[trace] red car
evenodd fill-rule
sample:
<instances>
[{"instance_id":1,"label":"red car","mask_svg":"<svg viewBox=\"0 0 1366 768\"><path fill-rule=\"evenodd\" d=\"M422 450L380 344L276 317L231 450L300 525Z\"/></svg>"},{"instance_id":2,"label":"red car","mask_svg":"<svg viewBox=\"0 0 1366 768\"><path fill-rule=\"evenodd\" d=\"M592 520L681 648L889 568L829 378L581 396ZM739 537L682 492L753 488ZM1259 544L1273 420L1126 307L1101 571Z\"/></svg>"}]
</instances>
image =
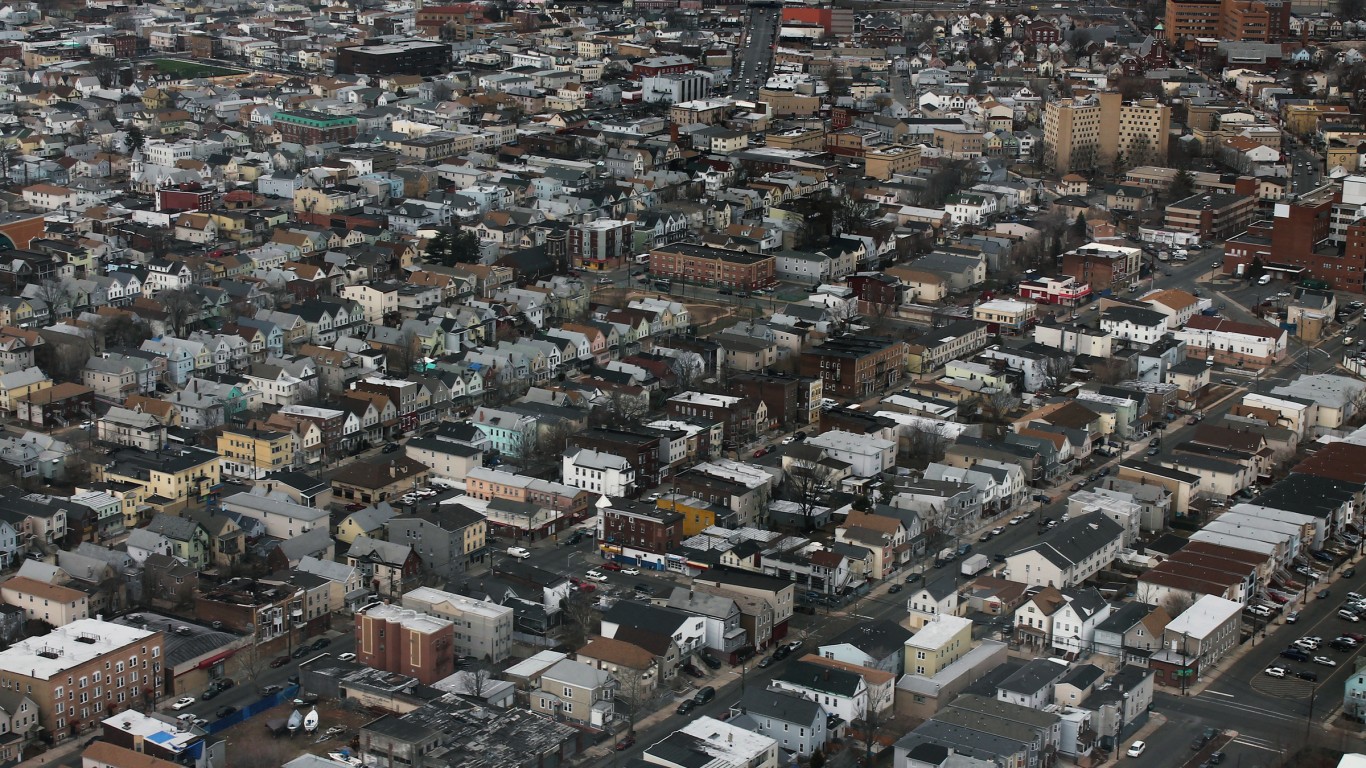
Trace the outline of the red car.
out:
<instances>
[{"instance_id":1,"label":"red car","mask_svg":"<svg viewBox=\"0 0 1366 768\"><path fill-rule=\"evenodd\" d=\"M1343 632L1342 635L1351 638L1359 643L1366 643L1366 635L1360 634L1359 633Z\"/></svg>"},{"instance_id":2,"label":"red car","mask_svg":"<svg viewBox=\"0 0 1366 768\"><path fill-rule=\"evenodd\" d=\"M270 668L278 668L290 663L290 656L279 656L272 660L270 664Z\"/></svg>"},{"instance_id":3,"label":"red car","mask_svg":"<svg viewBox=\"0 0 1366 768\"><path fill-rule=\"evenodd\" d=\"M622 571L622 566L617 563L613 562L609 562L599 566L600 569L606 571Z\"/></svg>"},{"instance_id":4,"label":"red car","mask_svg":"<svg viewBox=\"0 0 1366 768\"><path fill-rule=\"evenodd\" d=\"M629 736L617 743L615 750L618 751L624 751L634 745L636 741L634 737Z\"/></svg>"},{"instance_id":5,"label":"red car","mask_svg":"<svg viewBox=\"0 0 1366 768\"><path fill-rule=\"evenodd\" d=\"M580 582L577 587L578 590L585 593L590 593L596 590L597 586L589 582Z\"/></svg>"}]
</instances>

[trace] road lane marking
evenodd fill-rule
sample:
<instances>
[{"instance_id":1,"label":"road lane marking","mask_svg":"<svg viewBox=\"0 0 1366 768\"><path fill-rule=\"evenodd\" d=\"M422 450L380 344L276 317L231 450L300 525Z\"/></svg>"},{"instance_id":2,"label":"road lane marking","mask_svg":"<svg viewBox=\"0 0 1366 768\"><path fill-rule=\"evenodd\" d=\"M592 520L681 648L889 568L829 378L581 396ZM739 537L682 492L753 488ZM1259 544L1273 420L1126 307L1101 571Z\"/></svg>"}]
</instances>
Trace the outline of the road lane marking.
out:
<instances>
[{"instance_id":1,"label":"road lane marking","mask_svg":"<svg viewBox=\"0 0 1366 768\"><path fill-rule=\"evenodd\" d=\"M1204 693L1232 698L1236 698L1235 694L1230 694L1212 690L1207 689Z\"/></svg>"},{"instance_id":2,"label":"road lane marking","mask_svg":"<svg viewBox=\"0 0 1366 768\"><path fill-rule=\"evenodd\" d=\"M1240 737L1230 742L1233 743L1240 744L1262 750L1275 753L1284 753L1284 750L1270 746L1264 746L1263 744L1255 743L1245 737Z\"/></svg>"}]
</instances>

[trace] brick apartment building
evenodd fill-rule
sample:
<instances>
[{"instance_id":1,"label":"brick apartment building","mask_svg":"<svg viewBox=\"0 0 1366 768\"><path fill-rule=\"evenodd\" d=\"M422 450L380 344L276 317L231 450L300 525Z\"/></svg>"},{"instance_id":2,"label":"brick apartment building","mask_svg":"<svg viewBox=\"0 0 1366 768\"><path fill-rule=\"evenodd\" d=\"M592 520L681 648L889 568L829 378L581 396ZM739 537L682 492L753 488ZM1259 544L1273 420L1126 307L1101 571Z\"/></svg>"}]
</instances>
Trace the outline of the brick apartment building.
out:
<instances>
[{"instance_id":1,"label":"brick apartment building","mask_svg":"<svg viewBox=\"0 0 1366 768\"><path fill-rule=\"evenodd\" d=\"M49 735L64 737L89 729L107 716L132 708L143 709L152 705L162 689L165 662L162 633L93 619L80 619L41 636L22 639L0 652L0 687L24 691L39 708L40 722Z\"/></svg>"},{"instance_id":2,"label":"brick apartment building","mask_svg":"<svg viewBox=\"0 0 1366 768\"><path fill-rule=\"evenodd\" d=\"M454 673L454 625L451 621L391 604L377 604L355 615L355 622L357 663L379 670L412 676L423 683L429 685Z\"/></svg>"},{"instance_id":3,"label":"brick apartment building","mask_svg":"<svg viewBox=\"0 0 1366 768\"><path fill-rule=\"evenodd\" d=\"M1165 213L1165 227L1173 231L1196 233L1203 239L1213 239L1224 240L1246 229L1251 222L1257 208L1257 199L1252 196L1236 194L1197 194L1169 204Z\"/></svg>"},{"instance_id":4,"label":"brick apartment building","mask_svg":"<svg viewBox=\"0 0 1366 768\"><path fill-rule=\"evenodd\" d=\"M822 344L802 352L799 362L799 375L820 378L825 397L861 398L868 397L883 389L898 385L904 379L907 362L907 342L886 337L845 335L828 339Z\"/></svg>"},{"instance_id":5,"label":"brick apartment building","mask_svg":"<svg viewBox=\"0 0 1366 768\"><path fill-rule=\"evenodd\" d=\"M1170 44L1182 39L1193 41L1199 38L1234 41L1279 42L1289 29L1291 3L1280 0L1168 0L1165 11L1164 30L1166 39Z\"/></svg>"},{"instance_id":6,"label":"brick apartment building","mask_svg":"<svg viewBox=\"0 0 1366 768\"><path fill-rule=\"evenodd\" d=\"M753 290L774 285L776 278L776 260L774 256L722 249L683 243L675 243L652 250L650 256L650 273L658 278L677 279L687 283L747 290Z\"/></svg>"},{"instance_id":7,"label":"brick apartment building","mask_svg":"<svg viewBox=\"0 0 1366 768\"><path fill-rule=\"evenodd\" d=\"M769 420L790 427L804 426L810 423L813 406L818 410L823 386L818 378L810 377L801 378L789 376L758 373L742 373L732 375L730 381L733 391L747 398L764 402L767 408Z\"/></svg>"},{"instance_id":8,"label":"brick apartment building","mask_svg":"<svg viewBox=\"0 0 1366 768\"><path fill-rule=\"evenodd\" d=\"M1091 243L1068 252L1062 256L1062 273L1082 283L1088 283L1094 293L1110 289L1118 290L1127 287L1138 275L1143 260L1142 249L1134 247L1118 246L1099 243Z\"/></svg>"},{"instance_id":9,"label":"brick apartment building","mask_svg":"<svg viewBox=\"0 0 1366 768\"><path fill-rule=\"evenodd\" d=\"M567 449L586 448L623 457L636 468L638 481L643 487L648 483L658 483L662 478L662 467L667 465L668 448L667 439L663 432L647 427L635 426L627 429L593 428L570 435L567 441Z\"/></svg>"},{"instance_id":10,"label":"brick apartment building","mask_svg":"<svg viewBox=\"0 0 1366 768\"><path fill-rule=\"evenodd\" d=\"M641 502L620 502L601 509L601 526L599 542L603 544L616 544L660 553L672 551L683 539L683 515L676 511Z\"/></svg>"},{"instance_id":11,"label":"brick apartment building","mask_svg":"<svg viewBox=\"0 0 1366 768\"><path fill-rule=\"evenodd\" d=\"M358 132L358 120L354 116L329 114L313 110L277 111L273 118L273 124L280 132L283 141L307 145L329 142L348 144L354 141Z\"/></svg>"},{"instance_id":12,"label":"brick apartment building","mask_svg":"<svg viewBox=\"0 0 1366 768\"><path fill-rule=\"evenodd\" d=\"M452 52L451 46L445 43L421 40L402 40L387 43L339 48L336 66L337 74L416 75L434 75L440 73L450 64Z\"/></svg>"},{"instance_id":13,"label":"brick apartment building","mask_svg":"<svg viewBox=\"0 0 1366 768\"><path fill-rule=\"evenodd\" d=\"M738 440L753 435L757 424L767 417L767 406L760 407L763 401L744 397L703 393L691 391L671 397L666 403L666 410L674 418L699 418L710 421L723 423L723 432L726 440Z\"/></svg>"}]
</instances>

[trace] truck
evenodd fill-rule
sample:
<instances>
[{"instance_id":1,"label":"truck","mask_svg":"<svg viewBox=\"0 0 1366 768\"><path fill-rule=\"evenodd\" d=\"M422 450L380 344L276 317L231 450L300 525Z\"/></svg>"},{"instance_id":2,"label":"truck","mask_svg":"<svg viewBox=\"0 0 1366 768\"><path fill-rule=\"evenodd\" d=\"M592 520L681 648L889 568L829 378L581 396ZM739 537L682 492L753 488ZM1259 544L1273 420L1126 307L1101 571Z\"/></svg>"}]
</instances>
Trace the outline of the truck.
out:
<instances>
[{"instance_id":1,"label":"truck","mask_svg":"<svg viewBox=\"0 0 1366 768\"><path fill-rule=\"evenodd\" d=\"M530 551L522 547L512 546L507 548L506 552L508 556L518 559L527 559L531 557Z\"/></svg>"},{"instance_id":2,"label":"truck","mask_svg":"<svg viewBox=\"0 0 1366 768\"><path fill-rule=\"evenodd\" d=\"M983 554L978 554L966 558L961 565L961 573L963 576L972 577L989 568L991 562L989 557Z\"/></svg>"},{"instance_id":3,"label":"truck","mask_svg":"<svg viewBox=\"0 0 1366 768\"><path fill-rule=\"evenodd\" d=\"M957 555L953 547L948 547L939 552L934 561L935 567L941 567L951 562L956 559Z\"/></svg>"}]
</instances>

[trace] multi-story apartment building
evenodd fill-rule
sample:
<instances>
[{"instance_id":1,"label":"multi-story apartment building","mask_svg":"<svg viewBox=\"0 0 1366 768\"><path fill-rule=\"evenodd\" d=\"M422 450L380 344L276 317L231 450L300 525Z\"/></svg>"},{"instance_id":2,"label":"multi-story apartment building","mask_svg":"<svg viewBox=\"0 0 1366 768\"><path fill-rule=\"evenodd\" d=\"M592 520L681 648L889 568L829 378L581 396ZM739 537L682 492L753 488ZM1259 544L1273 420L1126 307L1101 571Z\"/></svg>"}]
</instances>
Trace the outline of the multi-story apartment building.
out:
<instances>
[{"instance_id":1,"label":"multi-story apartment building","mask_svg":"<svg viewBox=\"0 0 1366 768\"><path fill-rule=\"evenodd\" d=\"M358 130L358 121L354 116L329 114L312 110L277 111L273 118L273 125L280 133L283 141L307 145L332 142L348 144L355 140Z\"/></svg>"},{"instance_id":2,"label":"multi-story apartment building","mask_svg":"<svg viewBox=\"0 0 1366 768\"><path fill-rule=\"evenodd\" d=\"M1168 42L1174 43L1182 39L1190 41L1200 38L1233 41L1279 42L1289 29L1291 4L1282 0L1170 0L1166 5L1163 31Z\"/></svg>"},{"instance_id":3,"label":"multi-story apartment building","mask_svg":"<svg viewBox=\"0 0 1366 768\"><path fill-rule=\"evenodd\" d=\"M224 475L252 480L260 480L270 473L294 467L297 437L293 432L228 428L219 434L217 441L218 452L223 457L222 470Z\"/></svg>"},{"instance_id":4,"label":"multi-story apartment building","mask_svg":"<svg viewBox=\"0 0 1366 768\"><path fill-rule=\"evenodd\" d=\"M65 626L79 619L89 618L90 608L88 595L80 590L27 577L17 576L0 583L0 597L5 604L23 609L27 620L44 622L51 626Z\"/></svg>"},{"instance_id":5,"label":"multi-story apartment building","mask_svg":"<svg viewBox=\"0 0 1366 768\"><path fill-rule=\"evenodd\" d=\"M683 539L682 525L683 515L673 510L637 502L618 501L600 510L597 541L604 543L632 547L652 552L669 552Z\"/></svg>"},{"instance_id":6,"label":"multi-story apartment building","mask_svg":"<svg viewBox=\"0 0 1366 768\"><path fill-rule=\"evenodd\" d=\"M57 627L47 634L18 641L0 653L0 688L22 690L38 705L40 721L46 732L63 735L87 729L108 715L132 708L142 709L151 705L160 693L164 662L162 633L93 619L80 619L67 625Z\"/></svg>"},{"instance_id":7,"label":"multi-story apartment building","mask_svg":"<svg viewBox=\"0 0 1366 768\"><path fill-rule=\"evenodd\" d=\"M428 587L420 587L403 595L401 606L452 621L454 628L455 654L463 656L475 656L496 664L507 658L511 652L514 613L512 608L481 600Z\"/></svg>"},{"instance_id":8,"label":"multi-story apartment building","mask_svg":"<svg viewBox=\"0 0 1366 768\"><path fill-rule=\"evenodd\" d=\"M610 270L620 268L631 256L633 237L633 223L626 221L603 218L571 226L568 232L568 248L570 257L577 268L595 270Z\"/></svg>"},{"instance_id":9,"label":"multi-story apartment building","mask_svg":"<svg viewBox=\"0 0 1366 768\"><path fill-rule=\"evenodd\" d=\"M454 625L452 621L390 604L376 604L355 615L356 649L358 663L372 668L411 676L429 685L450 675L454 670Z\"/></svg>"},{"instance_id":10,"label":"multi-story apartment building","mask_svg":"<svg viewBox=\"0 0 1366 768\"><path fill-rule=\"evenodd\" d=\"M1171 109L1151 98L1126 103L1120 93L1099 93L1070 100L1049 101L1044 117L1045 162L1061 173L1117 164L1140 165L1167 158Z\"/></svg>"},{"instance_id":11,"label":"multi-story apartment building","mask_svg":"<svg viewBox=\"0 0 1366 768\"><path fill-rule=\"evenodd\" d=\"M822 344L802 352L799 362L800 375L821 378L824 393L830 397L863 398L900 383L904 377L907 363L907 343L888 337L845 335L828 339Z\"/></svg>"},{"instance_id":12,"label":"multi-story apartment building","mask_svg":"<svg viewBox=\"0 0 1366 768\"><path fill-rule=\"evenodd\" d=\"M475 563L481 562L485 559L487 539L487 519L463 504L444 504L432 510L421 509L411 514L391 518L385 525L390 541L410 544L421 559L423 572L447 579L455 578L463 574Z\"/></svg>"},{"instance_id":13,"label":"multi-story apartment building","mask_svg":"<svg viewBox=\"0 0 1366 768\"><path fill-rule=\"evenodd\" d=\"M774 256L682 243L674 243L652 250L650 256L650 273L658 279L675 279L688 283L743 290L753 290L773 285L776 280L776 260Z\"/></svg>"},{"instance_id":14,"label":"multi-story apartment building","mask_svg":"<svg viewBox=\"0 0 1366 768\"><path fill-rule=\"evenodd\" d=\"M670 416L681 418L697 418L724 423L724 439L733 440L752 436L756 428L767 421L767 407L762 400L755 400L750 398L688 391L670 398L665 405Z\"/></svg>"},{"instance_id":15,"label":"multi-story apartment building","mask_svg":"<svg viewBox=\"0 0 1366 768\"><path fill-rule=\"evenodd\" d=\"M193 447L181 447L152 452L132 450L121 451L115 455L111 464L95 466L96 480L114 483L128 483L141 488L142 502L149 503L155 499L166 499L153 507L178 508L206 502L221 489L221 458L216 452Z\"/></svg>"},{"instance_id":16,"label":"multi-story apartment building","mask_svg":"<svg viewBox=\"0 0 1366 768\"><path fill-rule=\"evenodd\" d=\"M396 74L419 75L434 75L444 71L451 61L452 49L449 44L437 41L408 39L371 45L350 46L338 49L336 68L337 74L361 74L384 75Z\"/></svg>"}]
</instances>

